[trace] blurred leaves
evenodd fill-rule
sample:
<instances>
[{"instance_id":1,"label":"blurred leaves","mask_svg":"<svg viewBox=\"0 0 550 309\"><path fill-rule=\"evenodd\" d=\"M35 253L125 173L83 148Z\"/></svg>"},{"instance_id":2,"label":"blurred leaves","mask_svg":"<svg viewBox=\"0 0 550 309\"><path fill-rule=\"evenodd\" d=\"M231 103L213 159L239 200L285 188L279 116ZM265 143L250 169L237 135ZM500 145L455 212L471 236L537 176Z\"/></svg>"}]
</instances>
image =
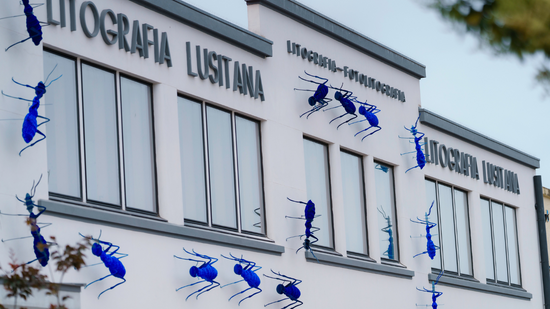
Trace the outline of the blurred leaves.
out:
<instances>
[{"instance_id":1,"label":"blurred leaves","mask_svg":"<svg viewBox=\"0 0 550 309\"><path fill-rule=\"evenodd\" d=\"M550 0L425 0L431 8L436 10L447 20L453 23L458 32L474 34L482 44L490 47L499 54L512 54L523 60L525 56L541 53L546 61L550 60ZM550 92L550 71L547 65L541 65L536 78L549 94Z\"/></svg>"}]
</instances>

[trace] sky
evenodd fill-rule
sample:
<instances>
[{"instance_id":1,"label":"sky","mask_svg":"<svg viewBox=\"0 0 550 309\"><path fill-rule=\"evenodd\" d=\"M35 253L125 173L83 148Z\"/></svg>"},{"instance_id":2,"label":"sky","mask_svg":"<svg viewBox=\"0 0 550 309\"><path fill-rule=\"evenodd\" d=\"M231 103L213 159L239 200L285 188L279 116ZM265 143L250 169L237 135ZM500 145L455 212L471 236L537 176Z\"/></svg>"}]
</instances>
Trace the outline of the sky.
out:
<instances>
[{"instance_id":1,"label":"sky","mask_svg":"<svg viewBox=\"0 0 550 309\"><path fill-rule=\"evenodd\" d=\"M425 0L387 0L383 1L365 0L299 0L299 2L426 66L427 77L421 80L420 85L422 107L539 159L541 167L536 172L542 176L543 186L550 187L550 143L545 143L544 123L550 119L550 98L535 80L536 69L542 63L542 57L532 57L521 61L512 56L496 55L490 48L482 46L473 35L460 33L434 10L427 8ZM248 28L246 1L242 0L184 0L184 1L246 29Z\"/></svg>"}]
</instances>

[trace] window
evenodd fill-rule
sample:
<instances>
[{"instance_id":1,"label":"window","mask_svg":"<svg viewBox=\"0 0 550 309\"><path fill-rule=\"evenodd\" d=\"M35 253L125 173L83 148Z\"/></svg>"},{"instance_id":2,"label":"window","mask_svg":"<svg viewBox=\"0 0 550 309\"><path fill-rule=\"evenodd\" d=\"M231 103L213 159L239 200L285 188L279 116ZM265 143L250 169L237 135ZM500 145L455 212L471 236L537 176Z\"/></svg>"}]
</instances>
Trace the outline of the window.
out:
<instances>
[{"instance_id":1,"label":"window","mask_svg":"<svg viewBox=\"0 0 550 309\"><path fill-rule=\"evenodd\" d=\"M44 52L44 71L46 76L57 66L53 75L63 75L61 79L51 84L47 90L46 99L53 103L46 106L46 114L53 120L48 130L48 160L50 192L51 196L148 213L156 213L157 207L153 131L152 98L151 85L122 76L119 72L104 69L72 59L48 52ZM77 89L81 89L81 98L79 98ZM76 72L80 67L80 77Z\"/></svg>"},{"instance_id":2,"label":"window","mask_svg":"<svg viewBox=\"0 0 550 309\"><path fill-rule=\"evenodd\" d=\"M347 152L341 151L340 156L341 160L342 180L346 229L346 243L348 252L363 254L368 255L367 244L365 206L365 202L362 157Z\"/></svg>"},{"instance_id":3,"label":"window","mask_svg":"<svg viewBox=\"0 0 550 309\"><path fill-rule=\"evenodd\" d=\"M432 261L432 268L443 270L448 273L459 275L473 276L470 239L468 210L467 193L453 187L430 180L425 181L426 186L427 208L435 200L434 207L429 218L430 222L437 222L437 236L432 232L432 239L435 245L441 247Z\"/></svg>"},{"instance_id":4,"label":"window","mask_svg":"<svg viewBox=\"0 0 550 309\"><path fill-rule=\"evenodd\" d=\"M319 240L315 245L331 248L333 248L332 229L332 210L330 188L329 161L327 145L308 139L304 139L304 154L307 190L307 199L311 200L315 203L316 215L321 215L315 219L313 225L321 229L314 233Z\"/></svg>"},{"instance_id":5,"label":"window","mask_svg":"<svg viewBox=\"0 0 550 309\"><path fill-rule=\"evenodd\" d=\"M397 225L395 207L394 180L393 179L393 168L387 165L375 162L375 176L376 198L378 214L379 239L380 251L382 259L398 261L399 260L398 251L398 244Z\"/></svg>"},{"instance_id":6,"label":"window","mask_svg":"<svg viewBox=\"0 0 550 309\"><path fill-rule=\"evenodd\" d=\"M185 222L204 225L246 233L265 234L263 183L260 142L260 123L219 108L178 96L178 103L182 185Z\"/></svg>"},{"instance_id":7,"label":"window","mask_svg":"<svg viewBox=\"0 0 550 309\"><path fill-rule=\"evenodd\" d=\"M517 231L515 209L509 206L490 200L481 198L481 204L485 257L486 273L488 282L517 286L521 286L520 270L519 263L519 254L517 238Z\"/></svg>"}]
</instances>

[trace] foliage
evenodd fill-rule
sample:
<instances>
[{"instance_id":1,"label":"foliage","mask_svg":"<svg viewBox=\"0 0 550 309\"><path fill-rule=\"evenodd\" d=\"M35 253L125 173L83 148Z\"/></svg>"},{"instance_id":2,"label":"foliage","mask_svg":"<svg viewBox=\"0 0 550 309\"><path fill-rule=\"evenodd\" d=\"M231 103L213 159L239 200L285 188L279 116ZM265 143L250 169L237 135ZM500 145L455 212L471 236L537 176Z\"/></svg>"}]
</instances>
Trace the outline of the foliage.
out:
<instances>
[{"instance_id":1,"label":"foliage","mask_svg":"<svg viewBox=\"0 0 550 309\"><path fill-rule=\"evenodd\" d=\"M525 56L541 53L546 60L550 60L550 0L427 0L428 6L438 11L444 18L452 22L460 32L475 34L483 45L488 45L499 54L511 54L517 56L521 61ZM547 93L550 89L550 68L543 63L539 69L536 79L546 88Z\"/></svg>"},{"instance_id":2,"label":"foliage","mask_svg":"<svg viewBox=\"0 0 550 309\"><path fill-rule=\"evenodd\" d=\"M85 256L84 251L91 247L89 238L84 238L74 246L66 245L63 251L58 249L58 246L53 247L51 253L51 261L54 262L56 271L60 274L60 279L58 283L47 281L47 275L40 274L40 269L27 264L17 264L14 252L10 254L12 262L10 265L13 271L11 272L5 272L4 276L1 276L4 282L4 287L8 293L7 298L14 298L14 307L17 308L17 298L20 297L26 300L28 297L32 296L33 289L39 290L46 289L46 294L55 296L57 300L57 304L51 304L49 309L68 309L64 303L71 296L60 296L59 289L63 280L64 275L71 269L79 270L86 265L84 260ZM56 245L56 238L51 235L52 243ZM0 304L0 309L6 308Z\"/></svg>"}]
</instances>

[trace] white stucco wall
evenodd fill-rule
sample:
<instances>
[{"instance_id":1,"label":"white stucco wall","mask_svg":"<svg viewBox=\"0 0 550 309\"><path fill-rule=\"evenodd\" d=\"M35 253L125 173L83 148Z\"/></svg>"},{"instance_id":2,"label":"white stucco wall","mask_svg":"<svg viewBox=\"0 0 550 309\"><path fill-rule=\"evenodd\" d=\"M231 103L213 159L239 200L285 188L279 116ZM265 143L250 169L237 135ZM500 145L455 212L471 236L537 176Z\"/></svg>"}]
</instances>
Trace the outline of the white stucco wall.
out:
<instances>
[{"instance_id":1,"label":"white stucco wall","mask_svg":"<svg viewBox=\"0 0 550 309\"><path fill-rule=\"evenodd\" d=\"M410 127L416 120L421 103L419 80L259 4L249 6L250 29L273 41L273 57L264 59L129 1L94 0L99 10L107 9L126 14L131 22L147 23L168 34L173 64L172 68L118 49L118 45L107 46L99 35L92 39L85 37L78 20L76 32L59 26L45 27L43 45L36 47L29 41L14 47L0 57L0 88L11 95L32 99L33 91L16 85L10 79L34 85L43 78L42 46L151 83L153 90L159 216L176 225L183 225L185 215L182 206L177 108L177 94L193 97L261 121L261 127L267 238L286 249L282 255L262 253L233 246L210 243L123 228L112 224L44 214L39 220L52 223L42 234L56 236L60 244L73 243L81 238L78 233L97 236L102 229L102 239L121 245L120 251L130 255L122 260L127 270L126 283L96 299L99 293L120 281L111 277L81 291L81 308L149 308L158 306L205 308L237 307L237 300L227 301L230 296L246 288L245 283L214 290L185 302L187 295L196 290L195 286L175 292L176 288L195 282L187 273L193 263L174 259L173 254L183 256L182 247L215 257L228 254L241 255L263 267L258 273L269 274L269 268L302 280L300 287L305 308L367 307L404 308L431 303L430 294L417 292L416 287L429 287L430 262L427 255L413 259L413 255L424 250L425 244L408 236L423 233L423 228L408 220L423 214L430 201L426 201L424 183L425 176L468 191L469 214L474 274L476 280L485 283L485 273L480 204L480 196L491 198L516 208L521 267L522 287L534 297L529 301L442 285L437 288L445 294L438 301L447 308L540 308L543 304L532 179L535 170L421 124L418 128L429 137L477 157L481 174L481 159L517 172L522 194L517 195L431 164L420 170L405 171L416 164L411 155L401 157L400 153L413 150L413 145L397 137L409 134L402 126ZM373 161L379 161L394 166L400 261L415 277L408 279L305 261L303 251L295 254L302 242L285 238L301 233L303 224L294 220L285 219L285 215L299 216L301 208L285 199L306 200L303 140L304 136L327 143L329 150L335 251L346 256L346 237L339 149L349 150L364 157L369 257L381 264L379 244ZM34 199L48 199L47 139L17 156L23 146L20 121L0 121L0 211L7 213L21 213L25 210L13 195L22 197L41 173L44 177ZM304 72L329 78L329 83L336 87L342 84L356 95L381 109L378 116L382 130L362 141L353 135L366 125L343 126L336 131L337 122L329 125L329 121L342 113L340 109L315 113L307 119L297 117L310 108L306 101L311 93L292 90L296 88L314 88L311 84L299 80ZM264 102L187 74L185 44L192 43L193 67L196 73L195 45L212 50L260 70L266 99ZM348 66L406 92L404 103L345 78L342 72L333 73L286 51L287 39L333 58L339 67ZM26 37L23 17L0 20L0 46L5 47ZM34 259L30 240L1 243L0 265L6 270L10 249L23 261ZM282 297L274 292L278 282L261 277L263 293L241 303L242 308L260 307ZM3 239L29 235L23 218L0 216L0 234ZM28 109L24 102L0 96L0 119L23 118ZM109 273L100 265L68 274L64 282L88 283ZM222 284L237 281L232 262L223 259L215 264L219 273L217 280ZM14 1L2 1L0 8L3 16L20 14L23 8ZM34 9L39 20L46 21L46 6ZM99 260L89 252L88 260L91 265ZM47 100L47 93L41 104L56 104ZM78 14L82 0L75 0ZM286 302L270 306L281 308Z\"/></svg>"}]
</instances>

